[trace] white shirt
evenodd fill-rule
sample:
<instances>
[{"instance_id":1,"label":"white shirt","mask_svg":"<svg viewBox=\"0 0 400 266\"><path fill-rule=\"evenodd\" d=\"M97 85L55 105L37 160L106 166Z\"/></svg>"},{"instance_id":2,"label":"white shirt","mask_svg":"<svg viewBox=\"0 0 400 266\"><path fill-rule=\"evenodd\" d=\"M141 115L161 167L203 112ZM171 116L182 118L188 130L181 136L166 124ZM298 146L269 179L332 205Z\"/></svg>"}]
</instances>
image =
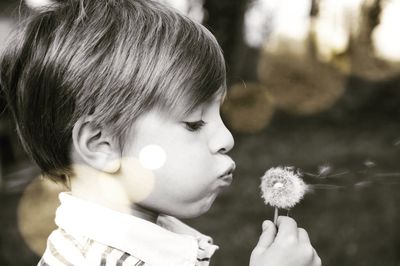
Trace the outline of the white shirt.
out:
<instances>
[{"instance_id":1,"label":"white shirt","mask_svg":"<svg viewBox=\"0 0 400 266\"><path fill-rule=\"evenodd\" d=\"M207 266L212 255L218 247L204 240L210 239L191 228L191 231L199 234L179 234L165 229L158 225L131 215L115 211L94 203L77 198L68 193L62 192L59 196L62 205L57 209L55 222L59 228L49 236L46 250L38 265L48 265L52 266L65 265L105 265L136 265L167 266ZM168 219L168 228L178 227L186 229L188 226L175 219Z\"/></svg>"}]
</instances>

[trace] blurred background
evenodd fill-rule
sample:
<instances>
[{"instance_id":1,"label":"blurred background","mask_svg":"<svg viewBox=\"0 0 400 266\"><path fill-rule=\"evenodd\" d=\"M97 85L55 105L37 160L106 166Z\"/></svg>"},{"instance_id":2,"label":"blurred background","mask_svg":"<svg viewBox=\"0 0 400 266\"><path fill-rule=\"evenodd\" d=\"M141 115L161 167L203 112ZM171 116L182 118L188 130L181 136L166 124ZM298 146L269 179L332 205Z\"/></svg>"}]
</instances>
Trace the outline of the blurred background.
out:
<instances>
[{"instance_id":1,"label":"blurred background","mask_svg":"<svg viewBox=\"0 0 400 266\"><path fill-rule=\"evenodd\" d=\"M313 190L288 214L296 219L300 227L306 228L313 244L322 259L324 266L378 266L400 266L400 0L159 0L173 6L208 28L214 33L223 49L226 58L229 89L227 99L221 110L223 119L235 138L235 147L230 153L237 165L234 182L217 200L211 210L203 216L186 222L212 237L221 248L216 254L212 265L248 265L250 254L260 235L262 220L273 218L273 208L264 205L260 197L260 178L268 168L278 166L292 166L301 169L304 178ZM47 236L54 227L54 212L58 204L57 195L64 187L40 178L40 171L25 155L17 139L4 100L0 97L0 265L36 265L44 248ZM4 45L5 40L18 21L19 7L25 5L35 8L40 1L0 0L0 46Z\"/></svg>"}]
</instances>

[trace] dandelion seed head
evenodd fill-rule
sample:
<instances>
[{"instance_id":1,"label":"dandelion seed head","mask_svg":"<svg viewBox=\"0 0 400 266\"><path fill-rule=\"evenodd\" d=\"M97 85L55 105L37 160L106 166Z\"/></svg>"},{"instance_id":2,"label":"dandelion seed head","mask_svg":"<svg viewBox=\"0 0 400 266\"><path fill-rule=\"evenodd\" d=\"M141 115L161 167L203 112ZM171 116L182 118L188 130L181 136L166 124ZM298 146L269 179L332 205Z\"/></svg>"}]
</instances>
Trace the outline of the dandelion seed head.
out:
<instances>
[{"instance_id":1,"label":"dandelion seed head","mask_svg":"<svg viewBox=\"0 0 400 266\"><path fill-rule=\"evenodd\" d=\"M394 146L400 146L400 139L398 139L394 141Z\"/></svg>"},{"instance_id":2,"label":"dandelion seed head","mask_svg":"<svg viewBox=\"0 0 400 266\"><path fill-rule=\"evenodd\" d=\"M368 159L364 161L364 165L369 168L375 167L376 165L376 163Z\"/></svg>"},{"instance_id":3,"label":"dandelion seed head","mask_svg":"<svg viewBox=\"0 0 400 266\"><path fill-rule=\"evenodd\" d=\"M327 165L323 165L319 167L319 176L321 177L325 177L332 172L332 170L331 166L330 166L326 164Z\"/></svg>"},{"instance_id":4,"label":"dandelion seed head","mask_svg":"<svg viewBox=\"0 0 400 266\"><path fill-rule=\"evenodd\" d=\"M361 181L359 182L358 182L355 184L354 185L355 188L358 189L369 187L372 183L371 181Z\"/></svg>"},{"instance_id":5,"label":"dandelion seed head","mask_svg":"<svg viewBox=\"0 0 400 266\"><path fill-rule=\"evenodd\" d=\"M301 174L297 171L296 173L293 167L278 167L274 168L269 168L261 178L261 186L260 186L262 194L261 195L264 200L265 204L268 204L274 207L285 209L289 209L295 206L304 196L308 189L307 185L304 182L301 178Z\"/></svg>"}]
</instances>

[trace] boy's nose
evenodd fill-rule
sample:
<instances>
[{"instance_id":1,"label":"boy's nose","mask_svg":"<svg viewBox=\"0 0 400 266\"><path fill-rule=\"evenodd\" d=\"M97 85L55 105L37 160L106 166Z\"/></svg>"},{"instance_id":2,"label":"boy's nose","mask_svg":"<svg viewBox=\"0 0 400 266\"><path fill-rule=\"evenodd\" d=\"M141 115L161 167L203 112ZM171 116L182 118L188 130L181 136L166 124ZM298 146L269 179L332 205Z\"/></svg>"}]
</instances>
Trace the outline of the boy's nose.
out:
<instances>
[{"instance_id":1,"label":"boy's nose","mask_svg":"<svg viewBox=\"0 0 400 266\"><path fill-rule=\"evenodd\" d=\"M229 131L221 120L220 126L219 127L212 138L210 142L210 147L212 151L212 153L226 153L230 151L234 146L234 139L230 131Z\"/></svg>"}]
</instances>

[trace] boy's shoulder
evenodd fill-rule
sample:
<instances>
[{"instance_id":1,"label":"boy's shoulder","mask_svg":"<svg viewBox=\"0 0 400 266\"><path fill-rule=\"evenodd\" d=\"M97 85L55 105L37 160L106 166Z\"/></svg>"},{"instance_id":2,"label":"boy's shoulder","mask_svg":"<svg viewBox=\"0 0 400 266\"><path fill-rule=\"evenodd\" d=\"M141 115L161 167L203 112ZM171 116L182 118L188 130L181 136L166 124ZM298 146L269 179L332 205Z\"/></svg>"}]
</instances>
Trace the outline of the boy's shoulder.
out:
<instances>
[{"instance_id":1,"label":"boy's shoulder","mask_svg":"<svg viewBox=\"0 0 400 266\"><path fill-rule=\"evenodd\" d=\"M127 265L144 266L148 265L143 261L126 252L113 247L109 246L86 237L73 236L62 229L58 228L51 233L47 241L47 247L41 259L38 264L38 266L75 266L98 265Z\"/></svg>"}]
</instances>

